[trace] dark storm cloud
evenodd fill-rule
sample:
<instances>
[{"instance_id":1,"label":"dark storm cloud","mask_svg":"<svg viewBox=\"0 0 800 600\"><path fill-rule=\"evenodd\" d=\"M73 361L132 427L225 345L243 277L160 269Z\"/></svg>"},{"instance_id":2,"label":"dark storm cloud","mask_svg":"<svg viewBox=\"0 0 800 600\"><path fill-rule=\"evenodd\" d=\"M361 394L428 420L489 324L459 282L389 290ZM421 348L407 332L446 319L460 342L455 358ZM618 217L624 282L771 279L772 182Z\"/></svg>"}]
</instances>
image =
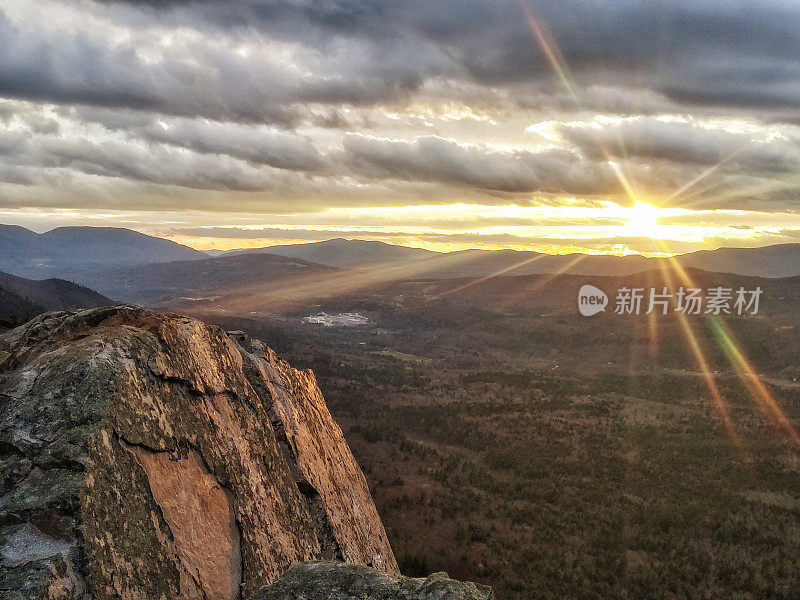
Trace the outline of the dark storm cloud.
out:
<instances>
[{"instance_id":1,"label":"dark storm cloud","mask_svg":"<svg viewBox=\"0 0 800 600\"><path fill-rule=\"evenodd\" d=\"M433 49L450 62L435 61L439 74L462 74L486 83L507 84L550 78L551 70L525 18L526 11L549 32L568 65L584 83L611 82L637 86L646 85L681 100L702 103L756 107L773 106L797 109L800 86L800 4L788 1L745 2L730 0L690 3L673 0L563 0L559 2L520 0L464 0L441 2L406 0L246 1L224 2L224 10L214 1L188 3L180 0L173 2L153 2L176 19L188 19L219 27L257 28L283 39L301 40L328 49L344 38L368 43L356 46L386 59L380 48L406 51L411 73L426 74L416 62ZM392 82L401 89L417 85L414 75ZM410 51L408 39L427 49L422 55Z\"/></svg>"},{"instance_id":2,"label":"dark storm cloud","mask_svg":"<svg viewBox=\"0 0 800 600\"><path fill-rule=\"evenodd\" d=\"M434 186L438 182L463 186L465 194L560 192L595 194L619 189L609 166L601 161L584 160L575 153L559 150L535 152L505 147L498 149L483 145L468 145L433 136L422 136L411 142L348 134L341 145L322 153L308 137L289 131L196 119L165 117L95 108L63 111L60 117L91 123L85 135L58 135L58 129L32 127L0 130L0 155L5 163L29 168L29 174L38 169L43 178L54 170L77 172L85 175L120 178L135 182L199 189L249 191L292 189L318 195L323 185L333 192L371 185L376 193L384 183L402 179L404 188L411 190L416 186ZM67 121L67 130L75 126L75 121ZM359 185L352 182L353 174L360 179Z\"/></svg>"},{"instance_id":3,"label":"dark storm cloud","mask_svg":"<svg viewBox=\"0 0 800 600\"><path fill-rule=\"evenodd\" d=\"M186 155L160 147L151 147L143 149L127 144L97 144L87 141L64 142L51 139L41 144L40 150L45 154L43 162L48 166L74 169L90 175L98 175L106 177L120 177L137 181L202 189L216 189L245 191L262 189L267 186L267 179L255 169L228 158L224 159L199 155Z\"/></svg>"},{"instance_id":4,"label":"dark storm cloud","mask_svg":"<svg viewBox=\"0 0 800 600\"><path fill-rule=\"evenodd\" d=\"M511 0L465 0L442 2L414 0L342 0L190 2L179 0L122 5L110 3L96 4L105 17L132 28L189 26L204 32L212 43L218 34L246 43L261 40L278 40L300 46L298 58L307 74L299 73L257 55L239 56L228 47L207 43L175 48L160 61L148 61L137 51L149 41L137 38L111 43L87 32L54 31L13 22L0 11L0 39L4 39L5 55L0 61L0 93L8 97L152 110L187 116L201 115L216 119L291 124L297 117L295 104L309 102L363 105L396 100L416 91L427 78L444 77L512 87L525 82L553 84L552 72L523 15L526 9L548 30L580 84L611 84L624 87L648 87L682 101L763 108L771 106L797 109L800 92L800 6L796 2L717 0L712 2L564 0L560 2L530 2Z\"/></svg>"},{"instance_id":5,"label":"dark storm cloud","mask_svg":"<svg viewBox=\"0 0 800 600\"><path fill-rule=\"evenodd\" d=\"M136 129L146 127L154 123L158 117L156 113L88 106L67 106L60 111L62 116L83 123L97 123L110 130L117 130Z\"/></svg>"},{"instance_id":6,"label":"dark storm cloud","mask_svg":"<svg viewBox=\"0 0 800 600\"><path fill-rule=\"evenodd\" d=\"M0 61L0 93L5 97L143 110L155 110L178 115L201 115L216 118L287 123L291 121L291 111L277 100L281 96L280 75L273 65L260 63L257 73L243 57L216 48L197 45L169 55L164 61L150 62L142 58L133 44L112 44L83 32L49 31L38 28L34 22L24 25L13 24L0 9L0 38L5 42L5 56Z\"/></svg>"},{"instance_id":7,"label":"dark storm cloud","mask_svg":"<svg viewBox=\"0 0 800 600\"><path fill-rule=\"evenodd\" d=\"M220 37L207 30L208 23L199 19L203 13L186 15L188 25L200 27L206 37L172 41L163 56L154 61L141 53L157 46L164 24L154 15L146 25L155 31L136 32L124 42L83 31L41 29L34 23L13 22L0 8L0 36L5 46L5 55L0 61L0 94L12 98L152 111L184 116L203 116L218 120L273 123L289 126L295 123L302 103L367 105L382 101L395 101L417 88L427 75L437 72L435 56L421 48L416 41L398 39L370 45L360 38L331 40L323 51L307 42L315 37L312 29L290 42L296 55L288 58L260 47L261 43L280 37L266 30ZM103 15L122 27L129 27L130 11L113 12L107 5ZM236 52L237 44L250 47L247 52Z\"/></svg>"},{"instance_id":8,"label":"dark storm cloud","mask_svg":"<svg viewBox=\"0 0 800 600\"><path fill-rule=\"evenodd\" d=\"M800 3L721 0L690 4L675 1L577 0L530 2L523 0L269 0L110 2L43 0L43 5L0 0L0 97L19 99L0 103L0 150L4 166L0 180L22 184L48 183L55 173L83 184L94 175L147 184L197 190L271 191L322 204L401 202L453 202L451 186L458 186L458 200L525 202L534 193L620 196L620 185L599 146L610 149L633 184L646 191L675 190L707 166L737 154L724 169L726 192L751 176L754 201L796 202L796 184L767 189L762 179L791 175L799 170L798 136L757 142L742 134L646 119L594 129L559 128L570 149L527 150L531 137L521 131L533 120L549 118L555 123L589 118L594 112L637 115L682 114L721 119L743 116L800 120ZM577 99L559 82L525 19L528 12L550 34L576 82ZM169 189L142 201L167 207L190 204ZM461 108L480 112L486 121L458 120ZM440 105L457 116L450 122L436 112ZM745 202L729 193L718 205ZM346 133L369 128L376 138ZM51 21L46 6L59 9ZM498 143L466 144L467 140Z\"/></svg>"},{"instance_id":9,"label":"dark storm cloud","mask_svg":"<svg viewBox=\"0 0 800 600\"><path fill-rule=\"evenodd\" d=\"M583 160L573 153L559 150L551 150L535 153L522 150L498 150L476 145L464 145L448 140L431 136L420 137L414 142L367 137L359 135L348 135L344 142L346 158L356 171L366 176L418 180L429 180L506 192L556 192L596 194L618 190L619 186L608 165Z\"/></svg>"}]
</instances>

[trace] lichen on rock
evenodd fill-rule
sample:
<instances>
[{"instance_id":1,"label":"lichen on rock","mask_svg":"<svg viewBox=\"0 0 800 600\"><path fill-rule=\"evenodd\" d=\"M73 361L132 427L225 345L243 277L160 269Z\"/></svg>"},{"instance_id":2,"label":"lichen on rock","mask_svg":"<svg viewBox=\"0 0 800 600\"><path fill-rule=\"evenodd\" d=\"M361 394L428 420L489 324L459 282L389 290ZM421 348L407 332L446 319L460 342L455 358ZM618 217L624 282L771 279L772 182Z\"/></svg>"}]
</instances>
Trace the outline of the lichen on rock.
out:
<instances>
[{"instance_id":1,"label":"lichen on rock","mask_svg":"<svg viewBox=\"0 0 800 600\"><path fill-rule=\"evenodd\" d=\"M45 314L0 337L0 553L0 598L168 600L175 598L218 600L246 599L299 562L331 558L374 567L387 575L398 576L397 564L362 474L327 409L311 372L295 371L262 344L185 317L160 314L133 306ZM31 543L27 553L19 549L25 539Z\"/></svg>"},{"instance_id":2,"label":"lichen on rock","mask_svg":"<svg viewBox=\"0 0 800 600\"><path fill-rule=\"evenodd\" d=\"M390 577L369 567L335 562L309 562L293 566L276 582L257 593L251 600L461 600L494 600L494 595L490 587L472 583L464 583L450 579L447 573L435 573L426 578Z\"/></svg>"}]
</instances>

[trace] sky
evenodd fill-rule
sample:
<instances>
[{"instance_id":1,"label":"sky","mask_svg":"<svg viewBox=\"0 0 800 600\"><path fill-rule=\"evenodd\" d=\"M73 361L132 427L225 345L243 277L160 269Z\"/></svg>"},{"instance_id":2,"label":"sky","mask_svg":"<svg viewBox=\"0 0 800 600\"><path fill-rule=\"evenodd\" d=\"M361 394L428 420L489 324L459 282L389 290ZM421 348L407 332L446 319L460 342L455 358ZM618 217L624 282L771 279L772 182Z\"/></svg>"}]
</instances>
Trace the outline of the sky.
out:
<instances>
[{"instance_id":1,"label":"sky","mask_svg":"<svg viewBox=\"0 0 800 600\"><path fill-rule=\"evenodd\" d=\"M800 3L794 1L530 0L283 0L172 1L0 0L0 221L42 231L65 225L119 226L161 236L202 249L248 247L345 237L377 240L432 249L509 248L546 251L661 255L725 246L757 246L800 241Z\"/></svg>"}]
</instances>

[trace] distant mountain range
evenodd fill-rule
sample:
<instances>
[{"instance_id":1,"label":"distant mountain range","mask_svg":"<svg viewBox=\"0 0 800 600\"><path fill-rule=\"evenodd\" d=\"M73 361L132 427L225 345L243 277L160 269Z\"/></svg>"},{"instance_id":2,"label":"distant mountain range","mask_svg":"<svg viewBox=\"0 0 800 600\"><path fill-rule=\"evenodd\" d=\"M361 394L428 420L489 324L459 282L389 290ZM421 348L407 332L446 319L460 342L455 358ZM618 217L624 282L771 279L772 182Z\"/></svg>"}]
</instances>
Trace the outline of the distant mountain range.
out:
<instances>
[{"instance_id":1,"label":"distant mountain range","mask_svg":"<svg viewBox=\"0 0 800 600\"><path fill-rule=\"evenodd\" d=\"M93 270L132 265L208 258L207 254L165 239L149 236L123 228L89 227L62 227L40 234L18 226L0 225L0 271L24 277L39 279L54 277L73 279L76 274Z\"/></svg>"},{"instance_id":2,"label":"distant mountain range","mask_svg":"<svg viewBox=\"0 0 800 600\"><path fill-rule=\"evenodd\" d=\"M246 253L264 253L300 259L325 265L342 268L364 267L386 262L420 260L437 256L439 253L423 249L394 245L378 241L350 240L336 238L327 241L273 246L251 249L239 249L227 251L213 251L208 253L217 256L228 256Z\"/></svg>"},{"instance_id":3,"label":"distant mountain range","mask_svg":"<svg viewBox=\"0 0 800 600\"><path fill-rule=\"evenodd\" d=\"M60 279L31 280L0 272L0 329L5 326L12 326L23 323L37 315L47 311L80 308L90 308L115 304L112 300L86 287Z\"/></svg>"},{"instance_id":4,"label":"distant mountain range","mask_svg":"<svg viewBox=\"0 0 800 600\"><path fill-rule=\"evenodd\" d=\"M575 254L553 255L527 251L501 250L469 250L438 254L417 264L420 273L432 278L473 277L502 274L512 275L557 274L620 276L678 265L714 272L763 277L790 277L800 275L800 244L784 244L755 248L724 248L708 251L700 251L677 256L672 259L650 258L637 255L624 256Z\"/></svg>"},{"instance_id":5,"label":"distant mountain range","mask_svg":"<svg viewBox=\"0 0 800 600\"><path fill-rule=\"evenodd\" d=\"M263 253L241 254L195 260L132 266L81 273L80 282L111 297L128 302L155 304L163 301L183 298L188 301L207 300L209 295L236 292L246 287L265 286L293 278L310 279L337 269L331 267L292 258Z\"/></svg>"},{"instance_id":6,"label":"distant mountain range","mask_svg":"<svg viewBox=\"0 0 800 600\"><path fill-rule=\"evenodd\" d=\"M212 252L217 258L245 254L271 254L296 258L328 266L343 268L374 267L390 263L405 263L411 273L430 278L479 277L501 273L512 275L562 273L586 275L626 275L659 268L667 264L698 268L707 271L766 277L788 277L800 275L800 244L784 244L753 248L728 248L684 254L669 260L632 255L627 256L578 254L554 255L530 251L473 249L443 253L373 241L336 239L326 241Z\"/></svg>"},{"instance_id":7,"label":"distant mountain range","mask_svg":"<svg viewBox=\"0 0 800 600\"><path fill-rule=\"evenodd\" d=\"M677 260L681 265L699 268L708 271L767 277L791 277L800 275L800 244L780 244L755 248L721 248L716 250L696 252L679 256Z\"/></svg>"},{"instance_id":8,"label":"distant mountain range","mask_svg":"<svg viewBox=\"0 0 800 600\"><path fill-rule=\"evenodd\" d=\"M760 277L787 277L800 275L800 243L753 248L729 248L685 254L670 260L637 256L586 255L582 254L552 255L529 251L499 250L470 250L442 253L373 241L334 239L326 241L217 252L214 256L167 240L117 228L67 227L38 234L21 227L0 225L0 270L23 277L38 279L57 277L85 285L117 300L149 303L239 291L243 288L268 289L271 282L297 280L307 287L323 276L327 285L337 288L408 279L478 278L499 275L567 274L624 276L676 264L708 271Z\"/></svg>"}]
</instances>

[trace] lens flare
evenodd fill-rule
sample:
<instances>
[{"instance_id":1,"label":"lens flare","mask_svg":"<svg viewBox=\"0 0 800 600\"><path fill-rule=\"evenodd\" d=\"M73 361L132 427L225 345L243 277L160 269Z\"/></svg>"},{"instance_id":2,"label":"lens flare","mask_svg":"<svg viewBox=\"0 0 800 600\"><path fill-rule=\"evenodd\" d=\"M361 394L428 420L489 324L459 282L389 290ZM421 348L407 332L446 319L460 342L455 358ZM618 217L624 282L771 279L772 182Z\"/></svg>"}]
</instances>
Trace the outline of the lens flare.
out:
<instances>
[{"instance_id":1,"label":"lens flare","mask_svg":"<svg viewBox=\"0 0 800 600\"><path fill-rule=\"evenodd\" d=\"M754 371L751 364L724 325L718 319L711 317L712 330L732 364L740 370L740 376L761 410L800 448L800 437L791 423ZM578 107L583 108L580 98L579 89L553 38L531 9L520 0L518 4L534 36L555 73ZM730 436L740 445L740 440L734 429L727 406L719 390L697 337L685 314L676 313L689 346L712 397L715 406L721 417ZM657 216L653 207L639 201L633 186L607 149L599 143L601 149L624 191L633 204L628 224L630 228L650 237L663 246L663 242L652 235L658 227ZM716 164L711 166L677 190L668 198L673 201L706 179L745 150L742 146ZM670 267L663 271L668 282L672 280L670 270L675 271L684 283L694 287L688 275L674 258L670 258ZM654 352L658 339L656 322L652 319L649 324L651 348ZM792 182L773 182L759 187L758 191L764 191L764 187L773 186L779 189L796 183L792 177ZM742 189L726 193L732 196L742 196ZM665 247L666 255L670 256L669 250Z\"/></svg>"},{"instance_id":2,"label":"lens flare","mask_svg":"<svg viewBox=\"0 0 800 600\"><path fill-rule=\"evenodd\" d=\"M731 331L718 319L712 316L710 321L714 335L731 362L738 370L739 377L748 389L762 412L778 429L782 430L790 441L800 449L800 435L755 371L750 361L745 355L740 345L735 342Z\"/></svg>"},{"instance_id":3,"label":"lens flare","mask_svg":"<svg viewBox=\"0 0 800 600\"><path fill-rule=\"evenodd\" d=\"M584 109L580 96L580 89L560 51L553 37L544 25L541 20L537 19L530 7L518 0L518 4L530 29L554 72L571 97L576 106L580 109ZM638 201L637 195L631 182L614 159L613 155L606 146L598 142L597 145L614 173L620 185L631 202L635 205Z\"/></svg>"},{"instance_id":4,"label":"lens flare","mask_svg":"<svg viewBox=\"0 0 800 600\"><path fill-rule=\"evenodd\" d=\"M446 291L432 297L431 300L437 300L461 291L468 288L499 276L501 276L520 268L526 265L541 259L545 255L537 255L535 256L498 270L498 271L468 282L451 290Z\"/></svg>"},{"instance_id":5,"label":"lens flare","mask_svg":"<svg viewBox=\"0 0 800 600\"><path fill-rule=\"evenodd\" d=\"M720 391L711 368L706 359L699 341L689 320L683 312L677 312L676 314L687 343L698 367L700 373L709 391L713 405L719 414L729 436L742 451L742 440L735 429L725 400ZM683 284L689 287L695 287L685 270L674 258L669 258L670 263L663 266L662 271L666 283L672 289L676 289L672 273L677 273Z\"/></svg>"},{"instance_id":6,"label":"lens flare","mask_svg":"<svg viewBox=\"0 0 800 600\"><path fill-rule=\"evenodd\" d=\"M559 49L549 32L534 15L532 9L520 0L518 0L518 4L530 29L534 35L551 67L563 85L576 103L580 105L577 85L571 74L570 70Z\"/></svg>"},{"instance_id":7,"label":"lens flare","mask_svg":"<svg viewBox=\"0 0 800 600\"><path fill-rule=\"evenodd\" d=\"M759 410L766 416L777 429L781 430L792 443L800 449L800 436L789 419L763 383L739 344L737 344L729 328L719 319L712 315L707 315L715 339L720 346L739 376ZM696 346L696 357L704 363L707 369L707 364L685 315L679 314L686 321L685 330L694 351ZM679 276L683 284L691 287L697 287L684 269L674 258L669 258L672 268Z\"/></svg>"}]
</instances>

